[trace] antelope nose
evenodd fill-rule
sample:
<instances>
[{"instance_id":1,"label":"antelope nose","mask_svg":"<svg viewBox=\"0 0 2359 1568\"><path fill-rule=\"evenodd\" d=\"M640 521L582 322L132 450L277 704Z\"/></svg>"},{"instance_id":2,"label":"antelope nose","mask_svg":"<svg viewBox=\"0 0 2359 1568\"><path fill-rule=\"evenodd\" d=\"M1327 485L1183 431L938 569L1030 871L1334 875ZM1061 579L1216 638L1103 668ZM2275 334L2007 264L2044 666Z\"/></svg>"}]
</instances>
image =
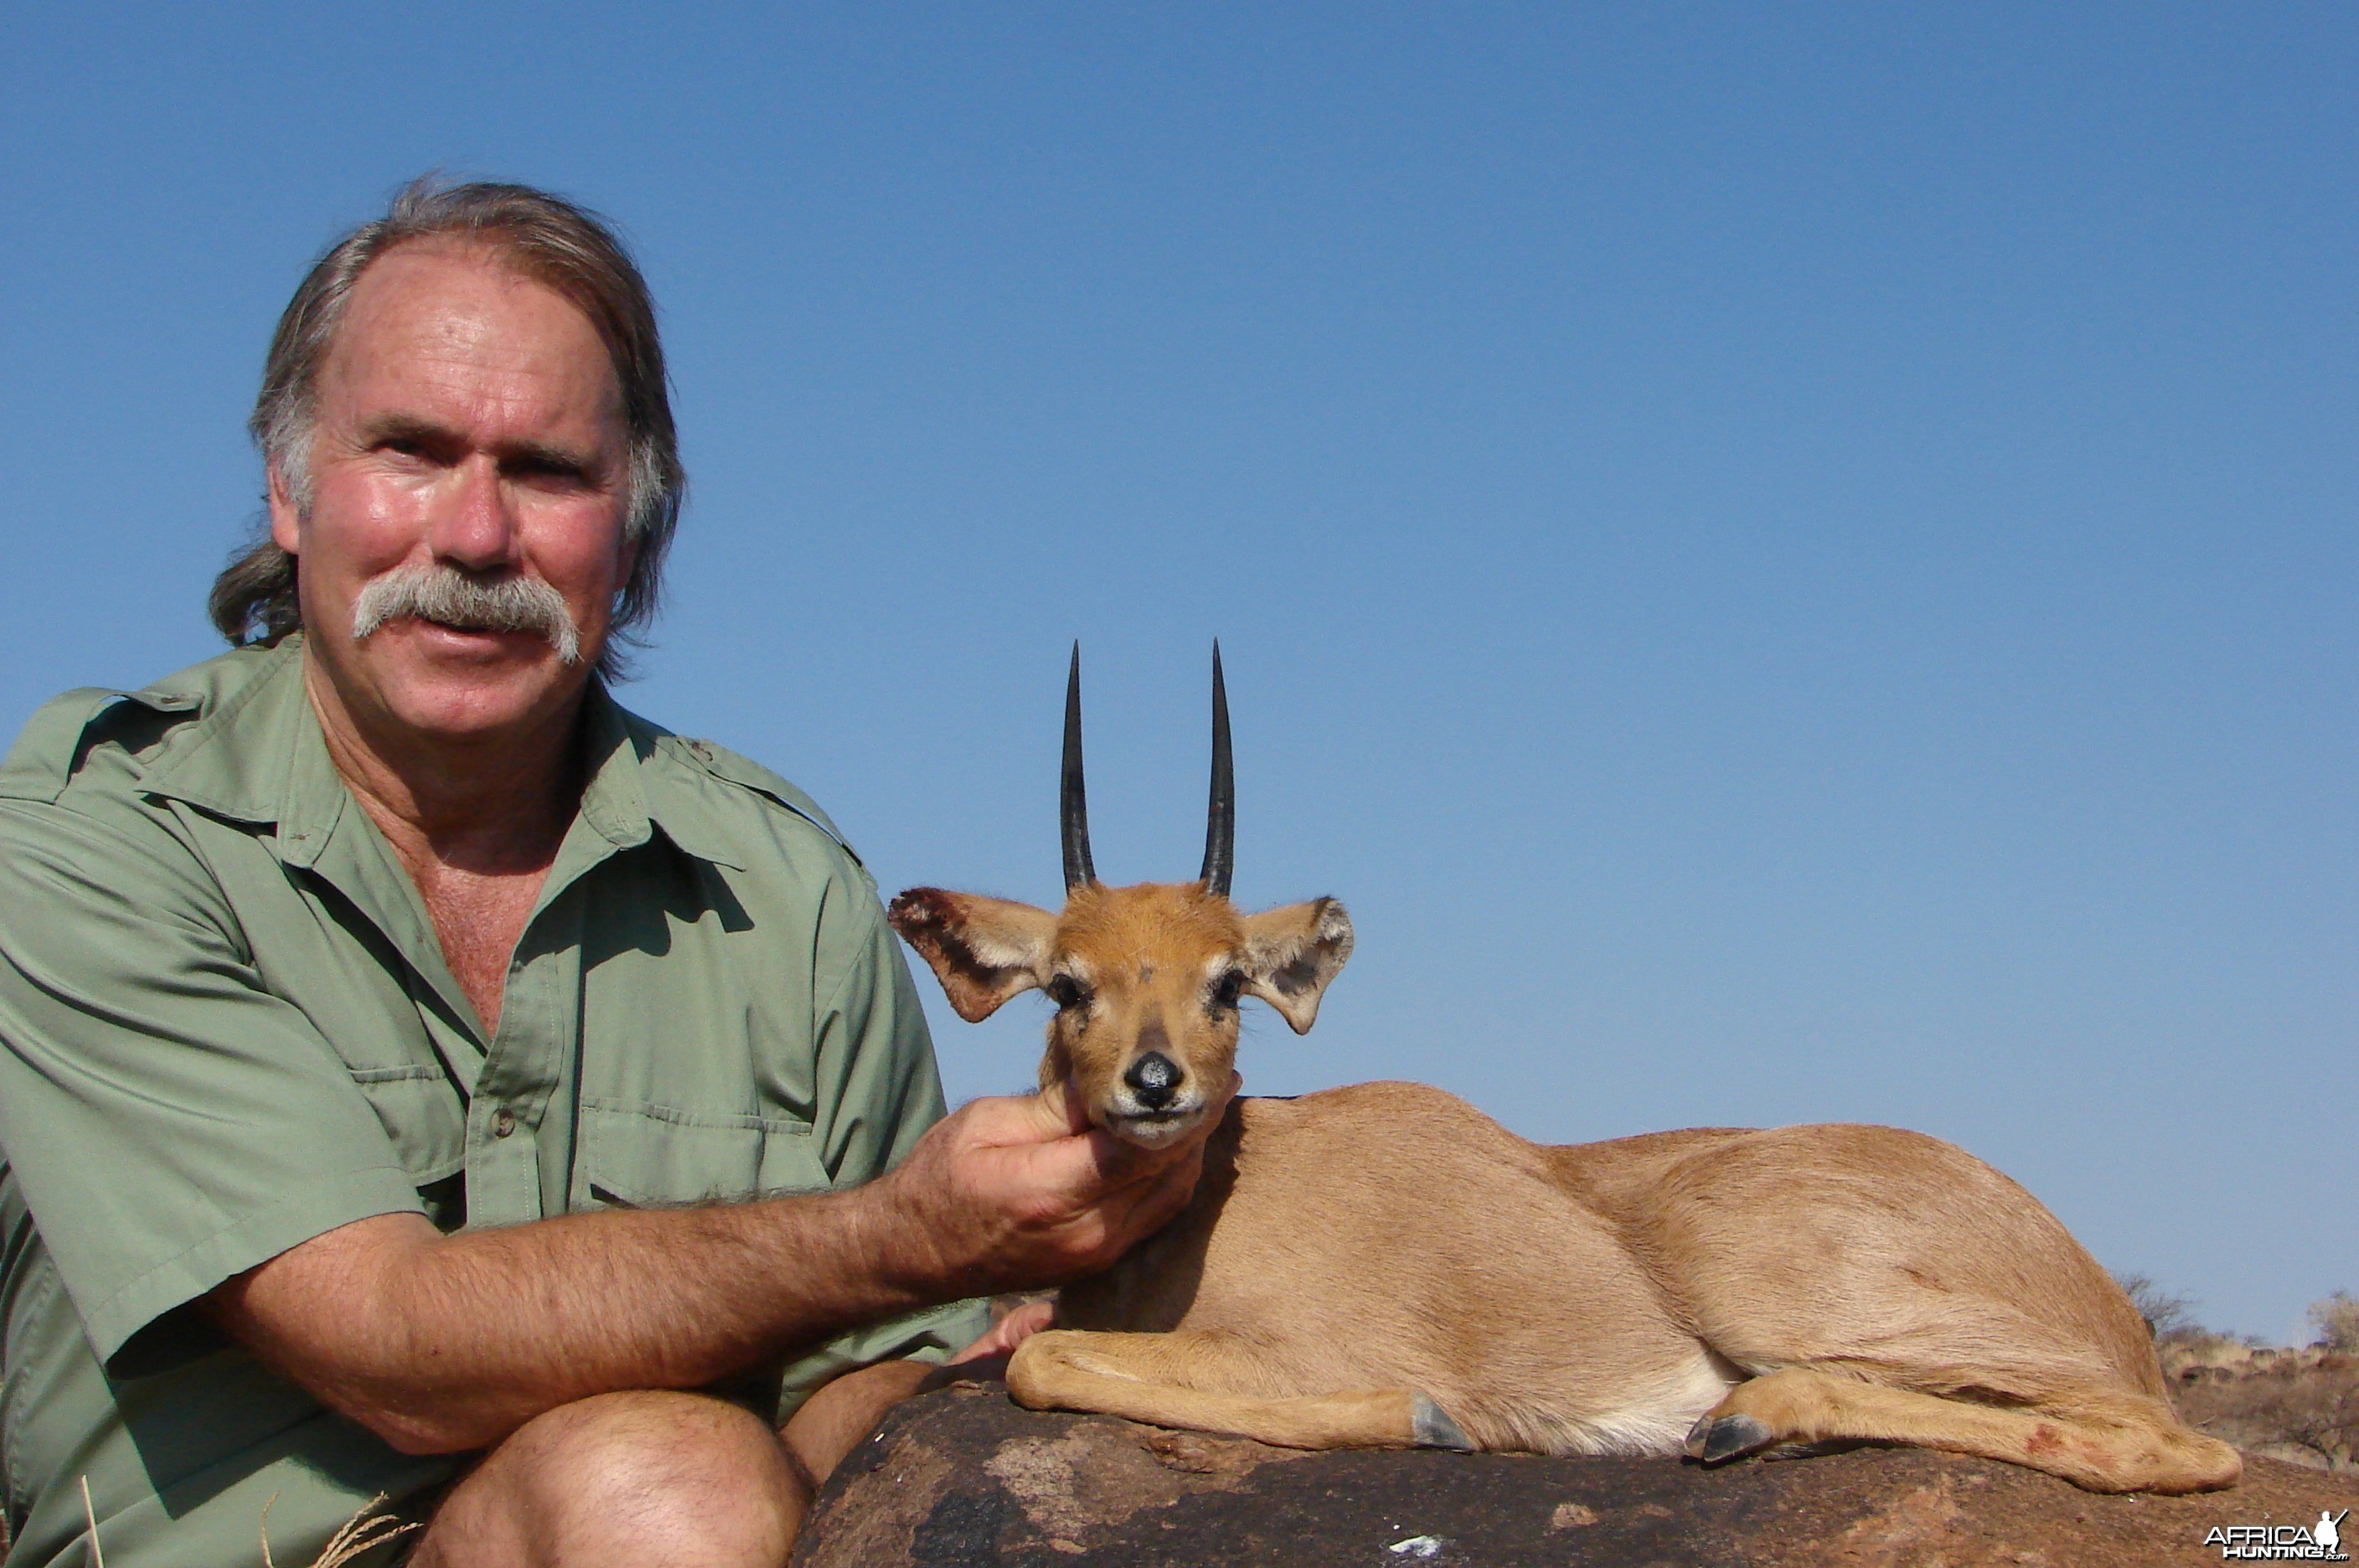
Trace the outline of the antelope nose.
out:
<instances>
[{"instance_id":1,"label":"antelope nose","mask_svg":"<svg viewBox=\"0 0 2359 1568\"><path fill-rule=\"evenodd\" d=\"M1159 1051L1148 1051L1135 1061L1124 1075L1124 1081L1131 1089L1139 1104L1149 1111L1158 1111L1169 1105L1175 1098L1183 1075L1178 1065Z\"/></svg>"}]
</instances>

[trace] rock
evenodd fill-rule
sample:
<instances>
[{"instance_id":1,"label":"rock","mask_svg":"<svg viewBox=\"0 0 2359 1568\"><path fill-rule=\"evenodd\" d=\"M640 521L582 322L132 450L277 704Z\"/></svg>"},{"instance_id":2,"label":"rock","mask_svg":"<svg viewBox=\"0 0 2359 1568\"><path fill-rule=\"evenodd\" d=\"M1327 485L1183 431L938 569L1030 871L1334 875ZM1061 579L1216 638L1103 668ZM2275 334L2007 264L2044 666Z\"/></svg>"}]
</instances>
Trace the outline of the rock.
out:
<instances>
[{"instance_id":1,"label":"rock","mask_svg":"<svg viewBox=\"0 0 2359 1568\"><path fill-rule=\"evenodd\" d=\"M1745 1462L1712 1471L1677 1459L1544 1459L1428 1451L1308 1454L1094 1416L1025 1412L988 1384L956 1386L905 1402L842 1465L823 1491L794 1560L797 1568L1089 1568L1090 1564L1453 1565L1462 1568L1582 1565L1739 1568L1968 1568L2220 1563L2221 1546L2202 1544L2213 1526L2313 1524L2321 1512L2359 1508L2359 1480L2253 1457L2238 1489L2195 1497L2103 1497L2018 1467L1911 1449L1867 1449L1792 1462Z\"/></svg>"}]
</instances>

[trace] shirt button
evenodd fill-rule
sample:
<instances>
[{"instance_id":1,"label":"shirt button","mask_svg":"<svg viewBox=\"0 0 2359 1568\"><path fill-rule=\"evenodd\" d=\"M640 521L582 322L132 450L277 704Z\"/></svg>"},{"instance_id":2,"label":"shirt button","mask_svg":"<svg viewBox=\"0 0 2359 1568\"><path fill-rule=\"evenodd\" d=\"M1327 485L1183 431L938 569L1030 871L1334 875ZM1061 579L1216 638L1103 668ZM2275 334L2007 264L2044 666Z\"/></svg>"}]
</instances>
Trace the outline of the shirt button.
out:
<instances>
[{"instance_id":1,"label":"shirt button","mask_svg":"<svg viewBox=\"0 0 2359 1568\"><path fill-rule=\"evenodd\" d=\"M510 1136L516 1128L516 1119L513 1112L506 1107L497 1112L493 1119L493 1127L495 1138L505 1138Z\"/></svg>"}]
</instances>

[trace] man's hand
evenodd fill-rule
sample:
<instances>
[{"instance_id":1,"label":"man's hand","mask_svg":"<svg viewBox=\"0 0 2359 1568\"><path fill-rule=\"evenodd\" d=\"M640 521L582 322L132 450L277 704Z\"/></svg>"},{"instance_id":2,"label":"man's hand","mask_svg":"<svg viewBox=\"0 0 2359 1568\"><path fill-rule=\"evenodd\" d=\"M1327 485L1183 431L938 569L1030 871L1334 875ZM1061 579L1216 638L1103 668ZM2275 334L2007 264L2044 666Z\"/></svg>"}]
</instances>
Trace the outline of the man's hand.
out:
<instances>
[{"instance_id":1,"label":"man's hand","mask_svg":"<svg viewBox=\"0 0 2359 1568\"><path fill-rule=\"evenodd\" d=\"M1034 1096L973 1101L926 1133L901 1167L870 1189L888 1219L888 1254L927 1279L957 1283L951 1295L978 1295L1057 1284L1101 1270L1177 1214L1190 1200L1202 1167L1203 1138L1158 1150L1140 1149L1091 1125L1076 1097L1061 1084Z\"/></svg>"},{"instance_id":2,"label":"man's hand","mask_svg":"<svg viewBox=\"0 0 2359 1568\"><path fill-rule=\"evenodd\" d=\"M1010 1309L985 1333L943 1363L944 1367L958 1367L1009 1356L1021 1343L1034 1334L1053 1325L1055 1303L1046 1301L1028 1301Z\"/></svg>"}]
</instances>

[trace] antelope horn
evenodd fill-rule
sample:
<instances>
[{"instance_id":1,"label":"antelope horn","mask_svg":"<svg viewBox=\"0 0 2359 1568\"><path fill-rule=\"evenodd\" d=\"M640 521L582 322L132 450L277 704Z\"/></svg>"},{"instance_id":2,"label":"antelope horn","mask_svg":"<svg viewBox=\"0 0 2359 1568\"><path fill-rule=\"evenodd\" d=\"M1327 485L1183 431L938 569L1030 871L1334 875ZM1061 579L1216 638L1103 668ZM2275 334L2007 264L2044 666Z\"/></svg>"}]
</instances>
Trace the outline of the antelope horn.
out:
<instances>
[{"instance_id":1,"label":"antelope horn","mask_svg":"<svg viewBox=\"0 0 2359 1568\"><path fill-rule=\"evenodd\" d=\"M1060 833L1065 886L1069 894L1080 887L1096 884L1088 833L1082 741L1079 650L1077 639L1072 653L1066 704L1060 795Z\"/></svg>"},{"instance_id":2,"label":"antelope horn","mask_svg":"<svg viewBox=\"0 0 2359 1568\"><path fill-rule=\"evenodd\" d=\"M1201 878L1213 893L1226 897L1230 892L1234 868L1235 813L1234 787L1230 724L1219 647L1216 639L1213 649L1212 701L1213 713L1212 752L1206 847Z\"/></svg>"}]
</instances>

